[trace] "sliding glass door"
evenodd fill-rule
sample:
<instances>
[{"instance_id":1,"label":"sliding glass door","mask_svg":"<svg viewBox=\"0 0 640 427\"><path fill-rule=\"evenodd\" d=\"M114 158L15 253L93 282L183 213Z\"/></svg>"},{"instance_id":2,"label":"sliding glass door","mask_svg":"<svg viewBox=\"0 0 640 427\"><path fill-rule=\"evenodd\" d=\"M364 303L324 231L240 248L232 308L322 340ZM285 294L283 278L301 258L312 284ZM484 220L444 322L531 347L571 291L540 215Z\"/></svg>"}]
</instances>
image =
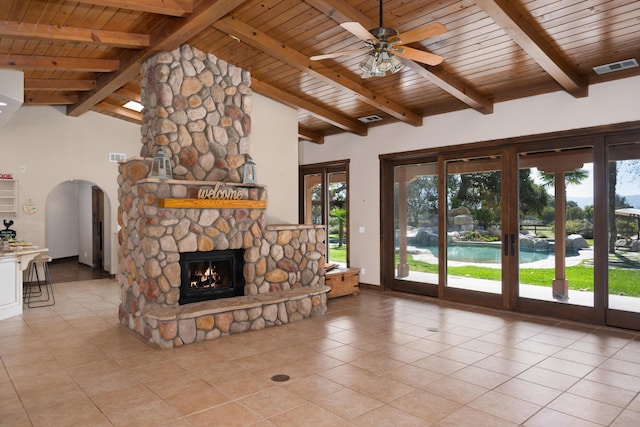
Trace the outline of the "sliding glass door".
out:
<instances>
[{"instance_id":1,"label":"sliding glass door","mask_svg":"<svg viewBox=\"0 0 640 427\"><path fill-rule=\"evenodd\" d=\"M393 195L394 205L393 212L394 246L394 276L396 280L404 282L399 284L399 289L403 289L407 282L413 282L419 287L424 284L423 291L427 292L428 285L435 285L439 284L438 271L439 260L438 255L439 230L438 225L438 162L424 162L416 164L395 166L393 170ZM432 287L431 294L438 291Z\"/></svg>"},{"instance_id":2,"label":"sliding glass door","mask_svg":"<svg viewBox=\"0 0 640 427\"><path fill-rule=\"evenodd\" d=\"M503 248L503 188L502 155L494 155L488 156L463 157L446 161L446 238L444 242L446 246L446 287L470 290L498 295L502 294Z\"/></svg>"},{"instance_id":3,"label":"sliding glass door","mask_svg":"<svg viewBox=\"0 0 640 427\"><path fill-rule=\"evenodd\" d=\"M519 219L520 223L519 238L519 297L530 299L594 307L594 217L593 152L591 147L571 148L519 153Z\"/></svg>"},{"instance_id":4,"label":"sliding glass door","mask_svg":"<svg viewBox=\"0 0 640 427\"><path fill-rule=\"evenodd\" d=\"M606 135L606 128L602 134L585 132L577 136L551 138L543 141L507 142L473 150L429 150L422 153L381 156L382 284L388 289L432 296L453 301L636 329L640 330L640 179L640 133Z\"/></svg>"},{"instance_id":5,"label":"sliding glass door","mask_svg":"<svg viewBox=\"0 0 640 427\"><path fill-rule=\"evenodd\" d=\"M481 298L490 306L501 307L505 297L503 276L511 271L503 260L515 256L515 248L503 240L503 232L512 235L505 227L509 224L503 220L507 208L504 176L505 160L512 157L503 155L502 150L495 150L485 155L443 157L407 164L393 165L393 192L388 194L393 198L393 253L388 248L383 254L393 254L393 277L389 277L391 289L449 298L467 302Z\"/></svg>"}]
</instances>

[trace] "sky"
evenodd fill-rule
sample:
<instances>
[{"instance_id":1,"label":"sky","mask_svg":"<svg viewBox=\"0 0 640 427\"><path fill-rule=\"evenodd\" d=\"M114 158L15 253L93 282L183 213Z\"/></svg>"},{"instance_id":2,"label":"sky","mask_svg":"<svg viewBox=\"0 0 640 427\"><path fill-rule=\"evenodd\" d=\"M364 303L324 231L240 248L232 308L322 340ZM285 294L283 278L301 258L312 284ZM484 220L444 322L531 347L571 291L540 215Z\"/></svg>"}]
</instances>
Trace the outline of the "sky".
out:
<instances>
[{"instance_id":1,"label":"sky","mask_svg":"<svg viewBox=\"0 0 640 427\"><path fill-rule=\"evenodd\" d=\"M589 163L584 165L583 169L587 170L589 175L580 185L575 185L571 184L567 185L567 193L568 199L574 198L593 198L593 163ZM635 180L631 177L627 175L619 175L616 188L616 192L621 196L640 195L640 185L638 184L637 177ZM538 178L537 180L538 174L537 169L531 173L537 183L541 182ZM553 188L549 188L550 195L553 195Z\"/></svg>"},{"instance_id":2,"label":"sky","mask_svg":"<svg viewBox=\"0 0 640 427\"><path fill-rule=\"evenodd\" d=\"M581 182L580 185L568 184L566 189L567 195L567 200L574 201L581 207L589 205L593 205L593 163L583 165L583 169L587 170L589 175L588 178ZM634 178L628 174L619 174L616 189L616 193L627 198L627 202L637 208L640 208L640 186L638 183L638 177ZM532 168L532 176L535 182L541 184L537 169ZM547 190L552 197L554 194L554 190L552 186ZM630 198L628 196L636 196Z\"/></svg>"}]
</instances>

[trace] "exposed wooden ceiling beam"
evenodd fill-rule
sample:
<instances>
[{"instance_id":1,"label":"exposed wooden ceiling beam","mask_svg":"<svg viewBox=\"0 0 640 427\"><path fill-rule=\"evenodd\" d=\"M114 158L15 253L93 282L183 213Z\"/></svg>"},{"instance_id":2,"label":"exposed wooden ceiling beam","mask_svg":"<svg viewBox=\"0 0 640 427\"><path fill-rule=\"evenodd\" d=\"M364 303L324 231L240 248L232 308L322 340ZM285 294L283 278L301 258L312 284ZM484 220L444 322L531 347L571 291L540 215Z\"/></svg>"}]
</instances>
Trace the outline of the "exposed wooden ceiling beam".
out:
<instances>
[{"instance_id":1,"label":"exposed wooden ceiling beam","mask_svg":"<svg viewBox=\"0 0 640 427\"><path fill-rule=\"evenodd\" d=\"M62 70L94 72L111 72L119 69L119 60L105 59L74 58L62 57L37 56L5 55L0 57L0 66L22 69L39 69Z\"/></svg>"},{"instance_id":2,"label":"exposed wooden ceiling beam","mask_svg":"<svg viewBox=\"0 0 640 427\"><path fill-rule=\"evenodd\" d=\"M137 102L141 102L141 95L139 91L135 91L127 88L125 87L121 87L123 88L118 89L114 94L128 100L132 100Z\"/></svg>"},{"instance_id":3,"label":"exposed wooden ceiling beam","mask_svg":"<svg viewBox=\"0 0 640 427\"><path fill-rule=\"evenodd\" d=\"M119 72L100 76L96 90L88 93L81 97L78 103L67 108L67 114L71 116L79 116L104 99L112 93L132 80L139 74L141 64L148 58L160 51L171 51L216 21L248 0L207 0L200 3L191 15L183 19L177 20L158 29L151 37L152 41L150 47L139 51L132 51L122 62Z\"/></svg>"},{"instance_id":4,"label":"exposed wooden ceiling beam","mask_svg":"<svg viewBox=\"0 0 640 427\"><path fill-rule=\"evenodd\" d=\"M299 139L305 140L319 144L324 144L324 135L318 132L315 132L309 129L299 126L298 129L298 135Z\"/></svg>"},{"instance_id":5,"label":"exposed wooden ceiling beam","mask_svg":"<svg viewBox=\"0 0 640 427\"><path fill-rule=\"evenodd\" d=\"M403 60L404 63L415 71L420 75L470 107L484 114L489 114L493 112L493 101L486 98L480 94L473 88L462 82L454 76L437 67L426 67L413 61L407 60ZM375 28L379 26L379 23L372 20L356 8L341 0L305 0L305 2L321 12L339 24L345 22L358 22L367 28Z\"/></svg>"},{"instance_id":6,"label":"exposed wooden ceiling beam","mask_svg":"<svg viewBox=\"0 0 640 427\"><path fill-rule=\"evenodd\" d=\"M140 124L142 123L142 114L138 112L119 106L106 102L99 102L93 109L97 112L106 112L110 115L133 123Z\"/></svg>"},{"instance_id":7,"label":"exposed wooden ceiling beam","mask_svg":"<svg viewBox=\"0 0 640 427\"><path fill-rule=\"evenodd\" d=\"M75 2L93 5L97 5L139 11L179 17L185 16L192 12L193 8L193 0L75 0Z\"/></svg>"},{"instance_id":8,"label":"exposed wooden ceiling beam","mask_svg":"<svg viewBox=\"0 0 640 427\"><path fill-rule=\"evenodd\" d=\"M586 78L580 75L572 68L544 38L540 31L535 29L528 19L508 0L476 0L476 4L482 8L515 42L555 80L568 92L575 97L588 97L588 83Z\"/></svg>"},{"instance_id":9,"label":"exposed wooden ceiling beam","mask_svg":"<svg viewBox=\"0 0 640 427\"><path fill-rule=\"evenodd\" d=\"M96 80L50 79L24 79L24 90L45 90L68 91L86 91L95 89L96 85Z\"/></svg>"},{"instance_id":10,"label":"exposed wooden ceiling beam","mask_svg":"<svg viewBox=\"0 0 640 427\"><path fill-rule=\"evenodd\" d=\"M24 105L68 105L77 102L78 96L74 94L58 94L54 95L36 94L26 94L24 100Z\"/></svg>"},{"instance_id":11,"label":"exposed wooden ceiling beam","mask_svg":"<svg viewBox=\"0 0 640 427\"><path fill-rule=\"evenodd\" d=\"M260 94L290 107L303 109L315 117L346 131L354 133L361 136L366 136L368 131L367 127L358 121L346 117L340 114L331 111L313 102L305 100L290 93L274 87L258 80L253 75L251 86L253 90Z\"/></svg>"},{"instance_id":12,"label":"exposed wooden ceiling beam","mask_svg":"<svg viewBox=\"0 0 640 427\"><path fill-rule=\"evenodd\" d=\"M150 46L150 37L146 34L141 34L68 27L60 26L42 25L27 23L4 21L0 21L0 37L46 41L75 42L136 49Z\"/></svg>"},{"instance_id":13,"label":"exposed wooden ceiling beam","mask_svg":"<svg viewBox=\"0 0 640 427\"><path fill-rule=\"evenodd\" d=\"M493 102L480 95L472 88L441 69L436 67L427 68L420 64L413 61L404 61L407 66L411 68L423 77L474 109L484 114L489 114L493 113Z\"/></svg>"},{"instance_id":14,"label":"exposed wooden ceiling beam","mask_svg":"<svg viewBox=\"0 0 640 427\"><path fill-rule=\"evenodd\" d=\"M375 93L358 83L331 69L309 59L301 53L238 20L233 17L227 17L216 22L213 26L224 33L237 37L244 43L248 44L285 63L324 81L340 89L347 90L363 102L391 115L399 120L415 126L422 126L422 117L406 108L383 96Z\"/></svg>"}]
</instances>

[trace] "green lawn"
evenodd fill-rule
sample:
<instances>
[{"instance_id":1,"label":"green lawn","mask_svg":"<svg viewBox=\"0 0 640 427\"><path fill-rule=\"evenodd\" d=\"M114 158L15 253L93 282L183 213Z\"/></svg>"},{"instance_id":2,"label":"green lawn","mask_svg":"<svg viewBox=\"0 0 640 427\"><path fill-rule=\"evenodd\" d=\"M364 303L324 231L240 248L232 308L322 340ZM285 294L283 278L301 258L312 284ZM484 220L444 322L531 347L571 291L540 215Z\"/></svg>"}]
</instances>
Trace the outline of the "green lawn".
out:
<instances>
[{"instance_id":1,"label":"green lawn","mask_svg":"<svg viewBox=\"0 0 640 427\"><path fill-rule=\"evenodd\" d=\"M613 266L609 268L609 294L622 294L627 296L640 297L640 262L629 259L622 254L610 255L610 262ZM573 290L593 291L593 266L585 263L579 265L566 268L566 276L569 281L569 288ZM502 273L500 269L477 266L453 266L448 268L448 273L455 276L500 281ZM520 282L524 284L551 287L556 271L552 268L520 268ZM408 254L408 263L411 271L438 274L438 265L415 260ZM340 248L332 244L329 249L329 263L346 263L346 244ZM396 264L399 258L396 254Z\"/></svg>"},{"instance_id":2,"label":"green lawn","mask_svg":"<svg viewBox=\"0 0 640 427\"><path fill-rule=\"evenodd\" d=\"M343 245L341 248L336 245L329 245L329 258L328 263L342 263L346 264L347 245Z\"/></svg>"},{"instance_id":3,"label":"green lawn","mask_svg":"<svg viewBox=\"0 0 640 427\"><path fill-rule=\"evenodd\" d=\"M640 297L640 268L630 268L610 267L609 272L609 294L623 294L627 296ZM566 276L569 281L569 288L573 290L593 291L593 266L582 264L566 268ZM478 266L453 266L448 268L448 273L455 276L500 281L501 277L501 270L497 269ZM552 268L520 268L520 282L524 284L551 287L556 271ZM411 271L432 273L437 274L438 270L437 265L414 260L412 256L408 254L408 262Z\"/></svg>"}]
</instances>

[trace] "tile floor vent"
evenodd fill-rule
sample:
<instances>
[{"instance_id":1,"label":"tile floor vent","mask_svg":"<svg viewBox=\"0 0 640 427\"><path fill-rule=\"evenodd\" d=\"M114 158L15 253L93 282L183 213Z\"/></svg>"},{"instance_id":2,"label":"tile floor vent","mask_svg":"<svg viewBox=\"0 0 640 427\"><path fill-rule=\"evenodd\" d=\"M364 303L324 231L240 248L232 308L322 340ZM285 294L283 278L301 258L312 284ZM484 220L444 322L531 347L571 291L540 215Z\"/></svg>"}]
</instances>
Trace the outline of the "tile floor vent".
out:
<instances>
[{"instance_id":1,"label":"tile floor vent","mask_svg":"<svg viewBox=\"0 0 640 427\"><path fill-rule=\"evenodd\" d=\"M359 118L358 119L358 120L364 123L368 123L375 122L383 120L382 117L375 115L369 115L371 116L367 116Z\"/></svg>"},{"instance_id":2,"label":"tile floor vent","mask_svg":"<svg viewBox=\"0 0 640 427\"><path fill-rule=\"evenodd\" d=\"M127 160L126 159L126 154L122 153L109 153L109 161L117 163L118 162Z\"/></svg>"},{"instance_id":3,"label":"tile floor vent","mask_svg":"<svg viewBox=\"0 0 640 427\"><path fill-rule=\"evenodd\" d=\"M625 60L595 67L593 68L596 73L600 75L601 74L617 71L629 68L638 67L638 62L633 58L631 59Z\"/></svg>"}]
</instances>

